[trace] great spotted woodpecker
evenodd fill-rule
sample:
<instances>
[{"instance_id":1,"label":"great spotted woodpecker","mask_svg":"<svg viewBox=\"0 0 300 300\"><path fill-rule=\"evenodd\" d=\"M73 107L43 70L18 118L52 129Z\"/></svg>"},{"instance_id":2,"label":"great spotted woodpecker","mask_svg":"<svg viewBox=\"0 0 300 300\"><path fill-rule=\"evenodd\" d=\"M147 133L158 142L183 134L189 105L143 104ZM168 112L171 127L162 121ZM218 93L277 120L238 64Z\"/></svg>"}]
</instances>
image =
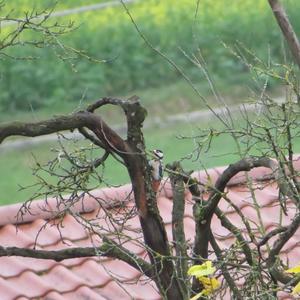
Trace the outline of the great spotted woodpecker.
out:
<instances>
[{"instance_id":1,"label":"great spotted woodpecker","mask_svg":"<svg viewBox=\"0 0 300 300\"><path fill-rule=\"evenodd\" d=\"M163 169L162 162L163 156L164 156L162 151L160 150L153 150L153 153L152 151L154 158L148 162L151 168L152 180L152 188L154 192L157 192L159 188L160 183L163 176Z\"/></svg>"}]
</instances>

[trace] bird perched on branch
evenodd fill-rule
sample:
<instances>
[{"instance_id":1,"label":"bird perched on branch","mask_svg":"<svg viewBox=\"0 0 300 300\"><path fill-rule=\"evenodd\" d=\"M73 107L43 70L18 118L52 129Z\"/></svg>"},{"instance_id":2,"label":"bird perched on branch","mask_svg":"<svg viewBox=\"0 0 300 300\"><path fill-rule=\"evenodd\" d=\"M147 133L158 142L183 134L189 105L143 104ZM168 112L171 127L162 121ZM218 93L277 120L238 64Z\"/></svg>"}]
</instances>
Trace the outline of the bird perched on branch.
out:
<instances>
[{"instance_id":1,"label":"bird perched on branch","mask_svg":"<svg viewBox=\"0 0 300 300\"><path fill-rule=\"evenodd\" d=\"M162 178L163 176L163 171L162 160L164 155L162 151L157 149L152 151L153 157L153 159L149 161L149 164L151 168L152 180L152 188L154 192L157 192Z\"/></svg>"}]
</instances>

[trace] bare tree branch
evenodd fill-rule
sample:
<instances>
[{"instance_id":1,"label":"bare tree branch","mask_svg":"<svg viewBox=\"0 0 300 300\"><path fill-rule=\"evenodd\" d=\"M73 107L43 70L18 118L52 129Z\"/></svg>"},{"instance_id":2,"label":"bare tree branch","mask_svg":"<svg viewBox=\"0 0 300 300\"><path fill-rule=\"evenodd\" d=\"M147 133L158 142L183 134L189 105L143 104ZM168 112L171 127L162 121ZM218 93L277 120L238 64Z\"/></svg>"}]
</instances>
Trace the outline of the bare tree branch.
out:
<instances>
[{"instance_id":1,"label":"bare tree branch","mask_svg":"<svg viewBox=\"0 0 300 300\"><path fill-rule=\"evenodd\" d=\"M270 272L275 278L281 282L286 284L287 283L291 280L291 277L285 274L284 274L277 269L277 263L276 265L278 255L283 247L286 243L294 234L299 227L300 225L300 214L298 213L293 220L290 225L286 226L285 230L282 232L274 243L272 248L270 251L269 256L267 260L267 265L270 270Z\"/></svg>"},{"instance_id":2,"label":"bare tree branch","mask_svg":"<svg viewBox=\"0 0 300 300\"><path fill-rule=\"evenodd\" d=\"M105 149L106 153L106 154L110 154L112 156L120 163L124 165L124 162L113 152L106 148L104 144L95 136L91 134L84 128L78 128L78 130L85 138L89 140L95 145L104 149Z\"/></svg>"},{"instance_id":3,"label":"bare tree branch","mask_svg":"<svg viewBox=\"0 0 300 300\"><path fill-rule=\"evenodd\" d=\"M174 245L177 259L176 264L177 275L179 278L181 288L184 294L188 295L189 286L187 274L188 266L186 258L188 257L187 252L187 246L185 236L184 228L184 224L185 198L185 188L183 179L181 175L183 172L179 162L175 162L170 166L168 164L167 168L176 172L170 174L170 178L172 186L173 194L172 224L173 243Z\"/></svg>"},{"instance_id":4,"label":"bare tree branch","mask_svg":"<svg viewBox=\"0 0 300 300\"><path fill-rule=\"evenodd\" d=\"M31 137L39 136L61 131L64 130L72 130L85 126L91 122L90 118L94 118L93 114L80 112L72 115L56 117L49 120L31 123L15 122L0 125L0 144L8 137L17 135Z\"/></svg>"},{"instance_id":5,"label":"bare tree branch","mask_svg":"<svg viewBox=\"0 0 300 300\"><path fill-rule=\"evenodd\" d=\"M287 227L278 227L271 231L263 237L259 243L257 245L258 249L267 243L272 237L277 235L278 234L286 231L287 229Z\"/></svg>"},{"instance_id":6,"label":"bare tree branch","mask_svg":"<svg viewBox=\"0 0 300 300\"><path fill-rule=\"evenodd\" d=\"M107 238L103 238L104 242L102 246L98 247L81 247L58 250L53 251L49 250L41 250L24 248L14 247L4 247L0 246L0 256L14 256L29 257L39 259L49 259L54 260L58 262L67 259L83 257L105 256L114 258L119 259L127 263L150 278L153 277L153 267L148 263L133 253L123 247L119 245L115 242Z\"/></svg>"},{"instance_id":7,"label":"bare tree branch","mask_svg":"<svg viewBox=\"0 0 300 300\"><path fill-rule=\"evenodd\" d=\"M300 68L300 44L296 34L288 18L283 6L280 4L279 0L268 0L271 8L279 26L281 29L282 33L286 40L290 50L299 68Z\"/></svg>"},{"instance_id":8,"label":"bare tree branch","mask_svg":"<svg viewBox=\"0 0 300 300\"><path fill-rule=\"evenodd\" d=\"M91 142L97 146L102 147L100 148L105 148L104 144L98 139L93 135L88 132L85 128L78 128L79 133L80 133L87 139L91 141Z\"/></svg>"},{"instance_id":9,"label":"bare tree branch","mask_svg":"<svg viewBox=\"0 0 300 300\"><path fill-rule=\"evenodd\" d=\"M217 207L215 211L216 214L220 220L222 225L223 226L231 232L233 233L236 238L240 243L244 253L247 261L249 265L253 265L253 261L252 252L247 242L244 238L240 229L233 225L221 210Z\"/></svg>"},{"instance_id":10,"label":"bare tree branch","mask_svg":"<svg viewBox=\"0 0 300 300\"><path fill-rule=\"evenodd\" d=\"M222 252L213 235L211 231L209 232L210 238L210 243L214 250L219 261L221 262L220 267L222 271L222 273L234 296L234 299L242 300L243 298L238 288L233 279L230 275L227 269L226 263L225 262L224 264L225 260L223 257Z\"/></svg>"},{"instance_id":11,"label":"bare tree branch","mask_svg":"<svg viewBox=\"0 0 300 300\"><path fill-rule=\"evenodd\" d=\"M219 177L216 183L212 193L209 198L207 202L208 204L205 208L205 216L211 217L213 214L221 198L225 188L230 179L234 177L237 174L242 171L249 171L254 168L260 167L264 167L269 168L274 172L278 173L278 164L273 160L269 158L264 157L257 158L253 157L243 159L236 163L230 165Z\"/></svg>"},{"instance_id":12,"label":"bare tree branch","mask_svg":"<svg viewBox=\"0 0 300 300\"><path fill-rule=\"evenodd\" d=\"M209 201L205 201L195 202L194 209L194 215L196 223L196 233L194 245L194 254L200 258L199 263L204 257L204 259L208 257L209 230L210 230L211 220L214 213L219 202L222 197L224 190L230 179L240 172L243 171L249 171L253 168L262 166L269 167L274 170L277 166L275 162L268 158L246 158L248 159L243 159L236 163L229 166L219 177L208 200Z\"/></svg>"},{"instance_id":13,"label":"bare tree branch","mask_svg":"<svg viewBox=\"0 0 300 300\"><path fill-rule=\"evenodd\" d=\"M20 136L34 137L48 134L66 130L73 130L77 128L87 127L95 133L98 138L102 141L103 145L117 154L122 157L127 153L128 148L120 136L114 131L98 116L92 113L82 111L66 116L59 116L48 120L32 123L14 122L0 125L0 144L8 137L11 136L22 135Z\"/></svg>"}]
</instances>

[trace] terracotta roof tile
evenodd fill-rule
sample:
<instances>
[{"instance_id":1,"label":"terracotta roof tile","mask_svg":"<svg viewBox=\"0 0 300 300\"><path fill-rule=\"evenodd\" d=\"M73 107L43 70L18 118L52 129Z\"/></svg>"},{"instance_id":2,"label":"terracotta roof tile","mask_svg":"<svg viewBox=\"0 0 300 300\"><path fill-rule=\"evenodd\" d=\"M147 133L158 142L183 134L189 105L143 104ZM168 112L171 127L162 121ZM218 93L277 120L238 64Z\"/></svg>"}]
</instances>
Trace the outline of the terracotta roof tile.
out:
<instances>
[{"instance_id":1,"label":"terracotta roof tile","mask_svg":"<svg viewBox=\"0 0 300 300\"><path fill-rule=\"evenodd\" d=\"M88 260L83 263L83 264L76 266L73 267L71 271L77 276L75 277L81 278L82 284L82 285L93 286L103 286L109 282L110 280L111 282L111 277L108 272L104 267L102 263L99 267L99 264L92 260Z\"/></svg>"},{"instance_id":2,"label":"terracotta roof tile","mask_svg":"<svg viewBox=\"0 0 300 300\"><path fill-rule=\"evenodd\" d=\"M4 300L8 300L15 299L18 295L16 292L16 287L13 283L8 280L6 280L0 277L0 281L1 293L0 291L1 299Z\"/></svg>"},{"instance_id":3,"label":"terracotta roof tile","mask_svg":"<svg viewBox=\"0 0 300 300\"><path fill-rule=\"evenodd\" d=\"M16 257L11 257L10 260L8 260L4 257L0 257L1 273L1 277L4 278L13 277L17 276L26 270L30 268L29 267L25 262L21 261Z\"/></svg>"},{"instance_id":4,"label":"terracotta roof tile","mask_svg":"<svg viewBox=\"0 0 300 300\"><path fill-rule=\"evenodd\" d=\"M135 299L139 299L144 300L149 299L162 299L158 296L157 292L157 288L152 284L149 284L149 281L146 279L139 278L139 281L133 282L127 286L127 291L132 298Z\"/></svg>"},{"instance_id":5,"label":"terracotta roof tile","mask_svg":"<svg viewBox=\"0 0 300 300\"><path fill-rule=\"evenodd\" d=\"M147 253L145 249L141 243L130 239L130 240L127 239L123 242L122 240L122 245L127 249L132 252L139 255L140 256L144 256L143 254Z\"/></svg>"},{"instance_id":6,"label":"terracotta roof tile","mask_svg":"<svg viewBox=\"0 0 300 300\"><path fill-rule=\"evenodd\" d=\"M101 271L110 274L119 281L122 282L126 282L134 280L139 277L140 277L141 274L134 268L119 260L116 260L112 261L107 261L103 263L102 262L102 266ZM94 265L95 269L96 267L99 271L99 266L96 262Z\"/></svg>"},{"instance_id":7,"label":"terracotta roof tile","mask_svg":"<svg viewBox=\"0 0 300 300\"><path fill-rule=\"evenodd\" d=\"M48 222L48 218L56 214L59 208L55 199L48 199L47 204L43 201L36 201L32 203L33 215L27 213L17 220L16 215L20 207L18 204L0 207L0 245L5 246L33 247L35 245L38 249L55 250L71 247L90 246L97 246L101 244L101 239L97 236L97 232L123 231L119 238L125 248L148 260L143 244L139 221L133 210L131 185L127 185L119 188L108 188L96 191L84 199L79 199L72 209L75 217L67 215L61 219ZM135 269L118 260L113 260L107 257L77 258L63 261L58 263L51 260L40 260L18 257L0 257L0 290L1 300L22 299L35 299L40 298L50 300L72 299L109 300L122 299L149 300L160 299L155 286L147 280ZM270 181L271 173L267 168L258 168L248 173L253 179L257 204L260 208L260 215L267 233L278 226L280 217L278 201L278 190L276 184ZM249 222L251 228L256 229L258 222L258 216L252 196L247 187L243 183L245 179L245 174L240 174L231 180L227 192L227 196L234 205L241 209L244 216ZM165 223L168 236L172 236L171 214L172 208L172 194L170 182L165 181L158 195L158 204L160 212ZM300 229L288 242L280 255L291 267L300 262ZM212 228L219 246L225 249L231 246L234 241L233 235L223 226L215 215L212 221ZM193 243L195 227L193 218L191 193L186 192L185 196L186 204L184 221L187 243ZM222 199L220 206L227 216L242 232L246 232L246 228L242 224L240 217L230 203ZM212 169L208 173L203 171L195 172L195 176L205 182L215 182L225 167ZM295 206L288 200L287 207L290 216L295 214ZM123 212L132 210L132 217L124 223ZM289 224L291 218L282 216L282 226ZM108 212L114 217L114 223L106 216ZM89 222L94 225L95 231L91 231ZM262 236L257 229L256 234L258 239ZM268 242L271 246L275 237ZM261 248L266 254L266 247ZM300 167L300 159L296 163ZM287 293L281 297L289 297Z\"/></svg>"},{"instance_id":8,"label":"terracotta roof tile","mask_svg":"<svg viewBox=\"0 0 300 300\"><path fill-rule=\"evenodd\" d=\"M57 241L57 235L58 231L56 227L52 226L48 226L46 230L42 230L43 228L47 223L47 221L40 219L38 219L31 223L25 224L22 227L22 232L27 234L30 238L31 244L38 236L38 245L43 246L56 243Z\"/></svg>"},{"instance_id":9,"label":"terracotta roof tile","mask_svg":"<svg viewBox=\"0 0 300 300\"><path fill-rule=\"evenodd\" d=\"M114 281L110 281L108 284L103 287L95 289L95 291L102 295L105 299L113 300L115 296L116 299L124 299L124 300L128 299L132 300L132 296L127 292L126 288L121 288L123 287L121 284Z\"/></svg>"},{"instance_id":10,"label":"terracotta roof tile","mask_svg":"<svg viewBox=\"0 0 300 300\"><path fill-rule=\"evenodd\" d=\"M30 298L38 297L44 295L49 291L53 289L50 282L44 281L42 276L33 272L28 270L20 274L19 276L10 278L9 282L14 289L15 291L15 297L18 296L24 296Z\"/></svg>"},{"instance_id":11,"label":"terracotta roof tile","mask_svg":"<svg viewBox=\"0 0 300 300\"><path fill-rule=\"evenodd\" d=\"M48 293L42 298L45 300L63 300L65 299L65 295L63 296L58 293L59 292L52 291ZM24 298L24 300L26 299L28 298ZM19 298L18 300L20 300Z\"/></svg>"},{"instance_id":12,"label":"terracotta roof tile","mask_svg":"<svg viewBox=\"0 0 300 300\"><path fill-rule=\"evenodd\" d=\"M30 258L25 257L21 259L21 260L16 257L10 257L10 261L15 258L22 268L22 270L20 270L20 273L14 275L14 276L18 276L19 275L23 272L30 270L34 271L36 273L44 272L50 269L54 266L56 265L55 261L49 260L39 260L37 263L36 259Z\"/></svg>"},{"instance_id":13,"label":"terracotta roof tile","mask_svg":"<svg viewBox=\"0 0 300 300\"><path fill-rule=\"evenodd\" d=\"M101 296L101 294L96 291L89 288L85 286L81 286L83 287L79 287L77 290L66 293L64 293L62 299L67 300L107 300L108 298Z\"/></svg>"},{"instance_id":14,"label":"terracotta roof tile","mask_svg":"<svg viewBox=\"0 0 300 300\"><path fill-rule=\"evenodd\" d=\"M9 224L1 228L0 229L0 244L5 247L9 246L26 247L27 247L32 244L32 239L26 234L21 231L17 231L17 229L14 225L10 224ZM15 240L10 237L17 236L19 238Z\"/></svg>"},{"instance_id":15,"label":"terracotta roof tile","mask_svg":"<svg viewBox=\"0 0 300 300\"><path fill-rule=\"evenodd\" d=\"M292 244L290 248L285 250L288 250L288 252L283 252L282 255L283 260L287 265L294 266L299 265L299 261L300 245L298 241L298 244L297 242ZM299 241L299 238L298 240Z\"/></svg>"},{"instance_id":16,"label":"terracotta roof tile","mask_svg":"<svg viewBox=\"0 0 300 300\"><path fill-rule=\"evenodd\" d=\"M62 224L60 225L59 223L55 225L59 226L59 230L60 234L63 239L65 238L71 240L76 240L83 239L87 236L86 231L83 226L81 226L78 222L74 221L74 217L70 215L66 215ZM68 223L72 224L72 227L68 226L64 226L63 223Z\"/></svg>"},{"instance_id":17,"label":"terracotta roof tile","mask_svg":"<svg viewBox=\"0 0 300 300\"><path fill-rule=\"evenodd\" d=\"M57 265L48 272L45 273L40 275L43 281L48 283L51 287L55 287L55 290L61 293L66 292L68 292L74 290L79 286L91 286L95 285L94 282L90 282L86 277L81 276L75 272L73 272L73 268L69 269L61 265ZM102 280L105 284L106 278ZM101 279L99 278L98 278L99 281Z\"/></svg>"}]
</instances>

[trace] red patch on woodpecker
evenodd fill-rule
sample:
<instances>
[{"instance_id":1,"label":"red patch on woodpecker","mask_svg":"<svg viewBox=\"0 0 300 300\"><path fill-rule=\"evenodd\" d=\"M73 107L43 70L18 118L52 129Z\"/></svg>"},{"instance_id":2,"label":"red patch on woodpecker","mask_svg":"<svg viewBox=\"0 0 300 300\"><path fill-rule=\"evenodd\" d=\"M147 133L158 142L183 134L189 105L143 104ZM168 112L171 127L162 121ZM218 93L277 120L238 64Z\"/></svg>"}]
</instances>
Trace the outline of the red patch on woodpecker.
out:
<instances>
[{"instance_id":1,"label":"red patch on woodpecker","mask_svg":"<svg viewBox=\"0 0 300 300\"><path fill-rule=\"evenodd\" d=\"M159 189L160 183L162 181L158 180L152 180L152 188L155 193L157 193L158 189Z\"/></svg>"}]
</instances>

